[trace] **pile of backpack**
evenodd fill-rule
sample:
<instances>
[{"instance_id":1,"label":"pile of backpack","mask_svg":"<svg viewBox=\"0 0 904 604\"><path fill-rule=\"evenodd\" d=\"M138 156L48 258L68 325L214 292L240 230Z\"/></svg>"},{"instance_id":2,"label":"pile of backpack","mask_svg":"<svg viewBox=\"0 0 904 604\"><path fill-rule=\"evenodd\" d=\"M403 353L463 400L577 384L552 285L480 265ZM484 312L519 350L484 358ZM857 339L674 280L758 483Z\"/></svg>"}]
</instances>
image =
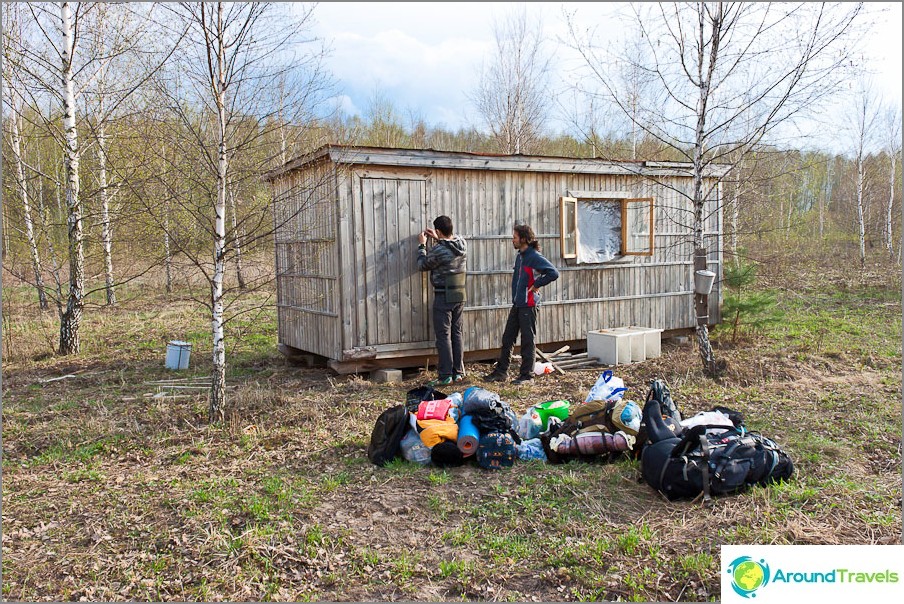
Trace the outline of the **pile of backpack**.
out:
<instances>
[{"instance_id":1,"label":"pile of backpack","mask_svg":"<svg viewBox=\"0 0 904 604\"><path fill-rule=\"evenodd\" d=\"M398 458L422 465L453 468L475 460L480 467L493 470L511 467L516 460L536 460L557 464L575 460L611 462L621 458L640 460L641 479L669 499L694 498L702 494L707 502L711 496L739 492L753 485L765 485L790 478L794 471L791 459L774 441L747 429L741 413L719 406L686 419L682 417L664 381L652 379L643 407L623 397L627 390L622 380L608 371L602 373L581 404L572 404L566 400L546 401L530 407L519 419L508 404L492 391L473 386L460 393L445 394L425 385L407 392L407 402L385 410L375 422L367 452L372 463L382 466Z\"/></svg>"},{"instance_id":2,"label":"pile of backpack","mask_svg":"<svg viewBox=\"0 0 904 604\"><path fill-rule=\"evenodd\" d=\"M485 469L499 469L513 465L523 441L517 431L518 420L510 406L495 393L479 387L470 387L462 393L445 394L426 385L408 392L406 404L393 406L381 413L374 426L367 452L370 460L377 465L385 465L400 456L409 462L440 467L457 467L474 460Z\"/></svg>"}]
</instances>

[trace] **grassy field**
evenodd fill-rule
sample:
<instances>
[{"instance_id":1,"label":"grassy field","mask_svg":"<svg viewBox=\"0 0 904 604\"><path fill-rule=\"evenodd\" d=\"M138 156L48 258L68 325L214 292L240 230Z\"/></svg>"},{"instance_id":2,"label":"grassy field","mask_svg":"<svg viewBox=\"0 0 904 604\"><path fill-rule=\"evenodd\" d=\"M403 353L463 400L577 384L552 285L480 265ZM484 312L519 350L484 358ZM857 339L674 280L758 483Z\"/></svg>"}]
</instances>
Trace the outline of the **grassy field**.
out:
<instances>
[{"instance_id":1,"label":"grassy field","mask_svg":"<svg viewBox=\"0 0 904 604\"><path fill-rule=\"evenodd\" d=\"M362 376L336 376L327 370L292 367L275 351L275 310L260 295L245 302L248 311L227 330L230 413L224 427L206 425L207 396L204 391L162 389L151 382L175 377L163 367L167 340L192 341L191 368L178 377L207 377L210 349L207 319L190 300L165 297L149 286L123 287L116 310L88 309L83 323L83 353L70 359L53 356L58 326L55 314L39 314L32 291L4 283L2 562L4 600L278 600L707 601L719 599L720 544L897 544L901 534L901 269L882 265L855 272L780 263L762 272L759 287L775 292L784 321L733 341L729 330L715 330L715 354L729 363L727 373L717 381L703 377L692 343L665 342L661 358L617 369L634 401L643 399L650 378L664 378L685 416L722 404L744 412L748 425L775 439L793 456L797 472L791 482L718 499L713 509L696 502L666 502L639 478L634 463L548 465L530 461L496 473L473 466L444 470L397 462L386 468L372 467L364 453L375 417L433 375L410 371L402 384L373 384ZM556 398L581 400L600 372L589 370L539 377L532 386L492 385L519 415L531 404ZM479 376L491 367L472 363L468 373Z\"/></svg>"}]
</instances>

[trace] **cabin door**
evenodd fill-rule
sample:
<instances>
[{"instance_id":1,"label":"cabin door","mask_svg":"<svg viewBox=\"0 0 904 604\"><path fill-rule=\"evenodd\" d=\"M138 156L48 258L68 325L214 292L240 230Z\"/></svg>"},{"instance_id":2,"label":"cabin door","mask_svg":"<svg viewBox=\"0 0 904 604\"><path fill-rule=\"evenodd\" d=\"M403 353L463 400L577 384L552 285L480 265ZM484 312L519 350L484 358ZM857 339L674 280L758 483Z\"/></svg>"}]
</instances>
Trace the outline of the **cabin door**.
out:
<instances>
[{"instance_id":1,"label":"cabin door","mask_svg":"<svg viewBox=\"0 0 904 604\"><path fill-rule=\"evenodd\" d=\"M426 182L422 180L391 178L365 178L360 178L364 242L363 293L365 301L365 332L367 346L424 342L431 340L430 319L427 296L429 281L428 273L418 271L416 262L418 235L427 225L425 215Z\"/></svg>"}]
</instances>

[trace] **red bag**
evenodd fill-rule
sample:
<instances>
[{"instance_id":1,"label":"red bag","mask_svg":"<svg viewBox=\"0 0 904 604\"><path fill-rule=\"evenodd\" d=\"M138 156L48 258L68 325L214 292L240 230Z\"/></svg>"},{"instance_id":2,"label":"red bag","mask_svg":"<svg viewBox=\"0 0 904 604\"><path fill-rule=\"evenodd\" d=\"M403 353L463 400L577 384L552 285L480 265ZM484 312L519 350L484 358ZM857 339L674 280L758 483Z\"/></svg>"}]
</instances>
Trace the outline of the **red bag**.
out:
<instances>
[{"instance_id":1,"label":"red bag","mask_svg":"<svg viewBox=\"0 0 904 604\"><path fill-rule=\"evenodd\" d=\"M452 400L447 398L439 400L435 400L423 401L419 404L417 414L417 420L445 420L448 414L449 409L452 404Z\"/></svg>"}]
</instances>

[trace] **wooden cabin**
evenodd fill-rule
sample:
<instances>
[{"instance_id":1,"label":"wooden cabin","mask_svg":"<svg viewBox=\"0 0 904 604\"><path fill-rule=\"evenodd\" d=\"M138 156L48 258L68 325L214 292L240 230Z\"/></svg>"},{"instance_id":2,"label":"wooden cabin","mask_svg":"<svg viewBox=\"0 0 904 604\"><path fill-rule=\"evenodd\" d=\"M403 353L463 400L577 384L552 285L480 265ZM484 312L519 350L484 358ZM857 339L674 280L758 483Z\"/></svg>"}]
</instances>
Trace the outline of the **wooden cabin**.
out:
<instances>
[{"instance_id":1,"label":"wooden cabin","mask_svg":"<svg viewBox=\"0 0 904 604\"><path fill-rule=\"evenodd\" d=\"M515 254L510 238L515 222L528 223L536 234L545 256L559 269L560 279L543 289L537 339L542 350L551 351L567 343L575 350L585 350L587 331L631 325L663 329L668 334L695 328L692 205L679 191L690 193L694 187L689 164L670 162L616 162L604 160L329 145L264 175L273 187L279 341L281 350L295 350L324 357L337 373L361 372L378 368L434 365L436 356L430 313L433 294L428 274L416 270L417 236L439 215L451 216L455 231L467 239L467 300L463 314L466 360L490 360L498 353L503 327L511 305L511 277ZM709 324L720 322L722 247L721 189L711 173L703 184L713 190L704 212L708 268L718 275L709 302Z\"/></svg>"}]
</instances>

